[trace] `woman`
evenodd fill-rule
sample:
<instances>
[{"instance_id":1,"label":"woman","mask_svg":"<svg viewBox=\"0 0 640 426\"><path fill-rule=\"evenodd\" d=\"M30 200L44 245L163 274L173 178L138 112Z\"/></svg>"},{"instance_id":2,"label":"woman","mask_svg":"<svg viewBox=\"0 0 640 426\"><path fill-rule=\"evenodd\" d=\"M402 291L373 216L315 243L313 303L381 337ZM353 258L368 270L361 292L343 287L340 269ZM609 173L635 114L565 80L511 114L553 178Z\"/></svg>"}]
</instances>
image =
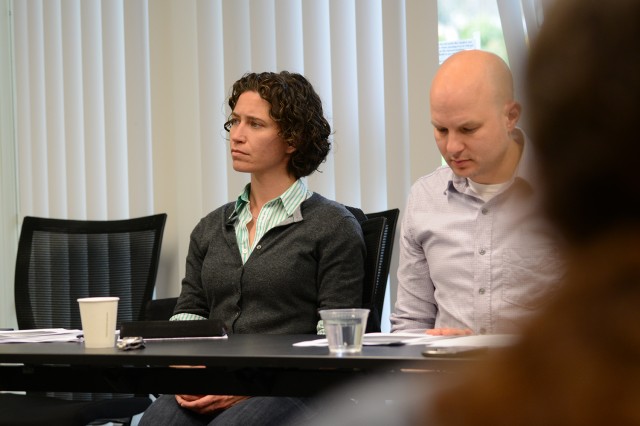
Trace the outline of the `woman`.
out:
<instances>
[{"instance_id":1,"label":"woman","mask_svg":"<svg viewBox=\"0 0 640 426\"><path fill-rule=\"evenodd\" d=\"M259 333L282 334L323 333L317 310L329 308L359 307L361 303L365 248L360 225L345 207L308 190L302 178L314 172L325 159L330 149L330 127L323 115L321 101L309 82L301 75L287 72L275 73L246 74L234 84L228 103L232 111L226 124L234 170L251 174L251 179L236 201L222 206L203 218L192 232L182 289L172 320L191 320L218 318L224 321L231 333ZM229 425L234 424L280 424L293 415L303 415L312 408L304 399L208 395L163 395L147 411L139 424Z\"/></svg>"}]
</instances>

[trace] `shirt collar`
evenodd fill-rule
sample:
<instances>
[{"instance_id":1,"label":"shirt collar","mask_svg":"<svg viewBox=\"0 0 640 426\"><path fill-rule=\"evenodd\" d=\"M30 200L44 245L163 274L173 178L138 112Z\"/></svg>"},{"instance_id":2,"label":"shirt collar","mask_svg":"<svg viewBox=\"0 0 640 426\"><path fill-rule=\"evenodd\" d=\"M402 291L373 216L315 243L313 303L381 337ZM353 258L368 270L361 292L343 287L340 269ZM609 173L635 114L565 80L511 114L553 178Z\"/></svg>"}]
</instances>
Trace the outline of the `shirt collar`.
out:
<instances>
[{"instance_id":1,"label":"shirt collar","mask_svg":"<svg viewBox=\"0 0 640 426\"><path fill-rule=\"evenodd\" d=\"M243 208L249 203L250 183L245 186L243 190L237 198L235 204L234 208L227 220L228 225L235 222Z\"/></svg>"},{"instance_id":2,"label":"shirt collar","mask_svg":"<svg viewBox=\"0 0 640 426\"><path fill-rule=\"evenodd\" d=\"M274 200L279 199L288 215L291 216L296 209L307 197L308 190L306 185L302 179L297 179L285 192L278 197L274 198ZM229 218L230 220L234 219L239 215L243 208L248 208L250 191L250 183L245 186L243 190L237 198L233 212Z\"/></svg>"},{"instance_id":3,"label":"shirt collar","mask_svg":"<svg viewBox=\"0 0 640 426\"><path fill-rule=\"evenodd\" d=\"M290 217L296 209L307 197L307 188L305 183L300 179L298 179L279 197L287 213Z\"/></svg>"}]
</instances>

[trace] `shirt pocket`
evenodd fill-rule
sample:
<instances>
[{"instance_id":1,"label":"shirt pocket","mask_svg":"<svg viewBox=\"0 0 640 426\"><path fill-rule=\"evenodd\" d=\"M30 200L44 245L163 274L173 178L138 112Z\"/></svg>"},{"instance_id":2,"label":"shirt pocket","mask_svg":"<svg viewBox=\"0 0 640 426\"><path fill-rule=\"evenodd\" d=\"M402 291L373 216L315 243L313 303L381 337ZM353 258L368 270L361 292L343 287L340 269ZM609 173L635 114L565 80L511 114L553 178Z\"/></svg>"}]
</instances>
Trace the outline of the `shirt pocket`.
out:
<instances>
[{"instance_id":1,"label":"shirt pocket","mask_svg":"<svg viewBox=\"0 0 640 426\"><path fill-rule=\"evenodd\" d=\"M542 306L551 293L556 289L563 272L564 264L556 247L547 246L543 247L527 247L506 249L503 253L504 282L502 292L502 298L506 303L530 309L535 309Z\"/></svg>"}]
</instances>

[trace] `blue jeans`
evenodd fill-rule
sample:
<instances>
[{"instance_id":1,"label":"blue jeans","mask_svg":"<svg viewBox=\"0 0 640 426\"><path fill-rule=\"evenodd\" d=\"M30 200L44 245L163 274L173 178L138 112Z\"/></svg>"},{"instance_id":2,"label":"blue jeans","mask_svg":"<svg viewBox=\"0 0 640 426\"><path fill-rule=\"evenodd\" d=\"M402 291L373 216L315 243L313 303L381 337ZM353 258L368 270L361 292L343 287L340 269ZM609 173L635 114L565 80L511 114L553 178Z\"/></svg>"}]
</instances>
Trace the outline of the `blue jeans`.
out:
<instances>
[{"instance_id":1,"label":"blue jeans","mask_svg":"<svg viewBox=\"0 0 640 426\"><path fill-rule=\"evenodd\" d=\"M280 397L253 397L240 402L226 410L210 415L201 415L179 406L174 395L162 395L147 409L139 422L139 426L156 426L167 425L190 426L214 426L218 425L231 426L249 426L253 425L268 426L277 426L286 424L293 419L310 418L315 412L308 399L302 398Z\"/></svg>"}]
</instances>

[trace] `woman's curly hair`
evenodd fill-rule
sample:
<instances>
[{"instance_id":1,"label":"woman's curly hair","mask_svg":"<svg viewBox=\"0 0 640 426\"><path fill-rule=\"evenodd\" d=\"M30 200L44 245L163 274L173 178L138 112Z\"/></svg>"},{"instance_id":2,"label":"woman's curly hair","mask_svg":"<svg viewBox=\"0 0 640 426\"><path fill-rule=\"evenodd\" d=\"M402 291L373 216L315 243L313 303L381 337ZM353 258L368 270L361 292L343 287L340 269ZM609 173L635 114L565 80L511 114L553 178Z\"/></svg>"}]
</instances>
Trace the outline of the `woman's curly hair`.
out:
<instances>
[{"instance_id":1,"label":"woman's curly hair","mask_svg":"<svg viewBox=\"0 0 640 426\"><path fill-rule=\"evenodd\" d=\"M247 91L252 91L256 92L271 105L269 113L271 118L277 123L280 129L280 135L287 144L297 149L292 153L287 169L297 178L307 176L316 171L321 163L325 161L331 146L329 139L331 128L323 113L322 103L320 98L306 78L299 74L283 71L279 73L268 72L258 73L248 73L234 83L228 102L229 106L233 112L241 94ZM229 119L223 126L228 133L232 127Z\"/></svg>"}]
</instances>

